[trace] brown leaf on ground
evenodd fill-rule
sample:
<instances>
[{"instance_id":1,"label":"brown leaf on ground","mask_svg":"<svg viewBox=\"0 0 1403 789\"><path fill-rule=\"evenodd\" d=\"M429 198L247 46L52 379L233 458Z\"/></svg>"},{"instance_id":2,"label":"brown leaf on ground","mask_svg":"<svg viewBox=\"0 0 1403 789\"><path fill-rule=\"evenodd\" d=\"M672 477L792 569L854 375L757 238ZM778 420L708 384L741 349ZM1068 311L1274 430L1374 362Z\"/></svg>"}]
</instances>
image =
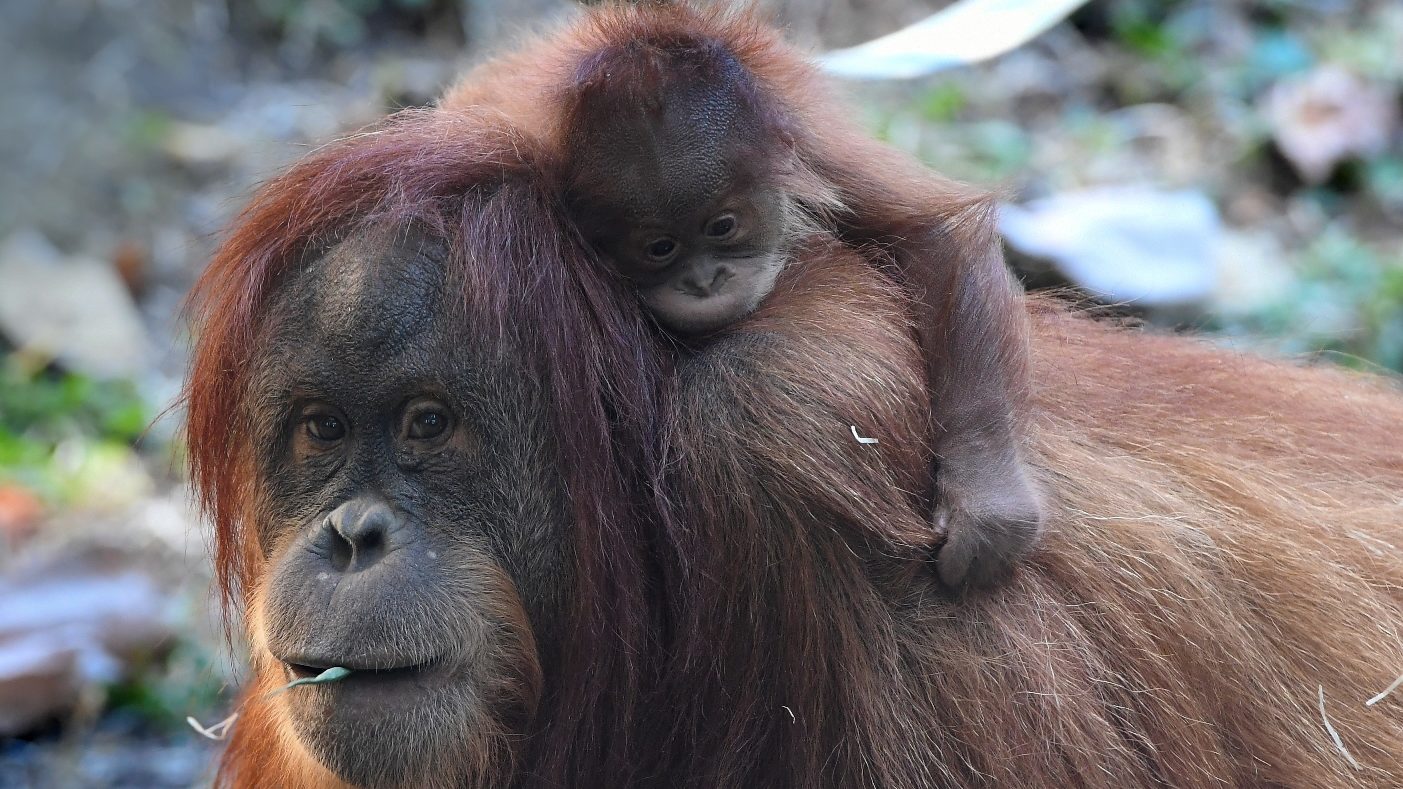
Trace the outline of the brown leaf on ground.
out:
<instances>
[{"instance_id":1,"label":"brown leaf on ground","mask_svg":"<svg viewBox=\"0 0 1403 789\"><path fill-rule=\"evenodd\" d=\"M32 535L37 528L39 518L43 511L43 506L36 496L26 489L15 485L0 485L0 538L13 545Z\"/></svg>"}]
</instances>

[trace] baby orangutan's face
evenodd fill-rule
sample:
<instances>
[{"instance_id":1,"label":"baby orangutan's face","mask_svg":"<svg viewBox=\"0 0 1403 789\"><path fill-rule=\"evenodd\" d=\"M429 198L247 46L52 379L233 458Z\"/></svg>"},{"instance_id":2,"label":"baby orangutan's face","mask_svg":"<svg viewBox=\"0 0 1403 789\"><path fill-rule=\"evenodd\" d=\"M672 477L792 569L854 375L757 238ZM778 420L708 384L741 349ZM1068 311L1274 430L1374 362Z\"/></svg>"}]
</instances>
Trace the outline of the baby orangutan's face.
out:
<instances>
[{"instance_id":1,"label":"baby orangutan's face","mask_svg":"<svg viewBox=\"0 0 1403 789\"><path fill-rule=\"evenodd\" d=\"M707 201L679 201L665 190L633 205L656 206L657 210L635 212L597 243L639 290L641 300L665 329L683 335L697 335L725 328L752 312L771 291L784 264L788 197L778 189L764 187L726 193Z\"/></svg>"}]
</instances>

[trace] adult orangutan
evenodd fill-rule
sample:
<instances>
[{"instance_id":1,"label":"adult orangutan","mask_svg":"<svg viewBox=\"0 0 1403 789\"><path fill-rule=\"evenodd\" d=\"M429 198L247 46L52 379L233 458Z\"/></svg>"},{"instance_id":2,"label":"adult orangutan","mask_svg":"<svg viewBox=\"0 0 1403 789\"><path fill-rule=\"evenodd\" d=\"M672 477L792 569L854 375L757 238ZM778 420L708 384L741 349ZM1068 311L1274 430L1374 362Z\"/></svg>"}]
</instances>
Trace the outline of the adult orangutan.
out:
<instances>
[{"instance_id":1,"label":"adult orangutan","mask_svg":"<svg viewBox=\"0 0 1403 789\"><path fill-rule=\"evenodd\" d=\"M399 115L377 130L322 148L264 188L234 228L195 292L198 338L188 386L192 478L214 523L221 588L248 633L254 670L219 775L225 786L529 787L1396 786L1403 782L1403 699L1362 705L1403 669L1403 441L1403 397L1388 383L1326 369L1305 369L1096 324L1041 302L1028 303L1033 329L1028 457L1048 495L1048 536L1032 560L1003 587L954 599L926 568L931 535L920 506L930 453L922 440L928 398L904 291L838 239L816 233L800 240L775 292L756 313L689 356L662 347L632 292L592 253L557 197L557 161L536 134L499 117L447 108ZM344 681L268 695L266 691L336 664L353 670Z\"/></svg>"}]
</instances>

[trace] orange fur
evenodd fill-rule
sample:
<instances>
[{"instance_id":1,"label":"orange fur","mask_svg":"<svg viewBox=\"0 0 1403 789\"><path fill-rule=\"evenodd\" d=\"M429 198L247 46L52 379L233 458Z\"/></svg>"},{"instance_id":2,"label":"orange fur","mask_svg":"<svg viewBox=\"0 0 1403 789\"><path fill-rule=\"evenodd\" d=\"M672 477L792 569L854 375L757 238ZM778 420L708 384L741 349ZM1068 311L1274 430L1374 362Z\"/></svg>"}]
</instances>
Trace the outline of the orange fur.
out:
<instances>
[{"instance_id":1,"label":"orange fur","mask_svg":"<svg viewBox=\"0 0 1403 789\"><path fill-rule=\"evenodd\" d=\"M625 293L571 241L575 232L540 195L552 166L550 147L505 119L445 102L442 110L404 115L381 130L325 148L265 189L223 247L197 292L201 328L189 385L192 477L216 523L220 573L257 646L262 628L257 588L268 567L255 539L257 480L244 401L265 305L298 255L372 217L418 222L444 239L478 321L462 340L531 354L557 385L546 419L566 442L559 462L577 500L570 517L580 585L563 617L588 624L568 631L574 654L546 668L544 700L521 738L521 762L474 778L504 786L1261 787L1391 787L1403 785L1403 698L1362 706L1403 669L1403 399L1394 383L1332 370L1271 362L1189 341L1100 325L1043 300L1028 301L1033 349L1025 447L1049 500L1048 540L1006 588L955 599L939 590L923 560L924 382L905 292L841 242L813 237L764 309L667 376ZM221 776L225 785L323 788L339 784L299 744L266 691L280 683L259 661ZM993 243L981 200L952 199L933 208L966 219L961 244ZM1323 686L1330 720L1363 769L1355 770L1330 740L1316 705ZM670 391L657 402L629 396L654 384ZM635 533L620 526L632 514L646 527ZM881 443L857 444L851 427ZM532 343L504 344L516 329Z\"/></svg>"}]
</instances>

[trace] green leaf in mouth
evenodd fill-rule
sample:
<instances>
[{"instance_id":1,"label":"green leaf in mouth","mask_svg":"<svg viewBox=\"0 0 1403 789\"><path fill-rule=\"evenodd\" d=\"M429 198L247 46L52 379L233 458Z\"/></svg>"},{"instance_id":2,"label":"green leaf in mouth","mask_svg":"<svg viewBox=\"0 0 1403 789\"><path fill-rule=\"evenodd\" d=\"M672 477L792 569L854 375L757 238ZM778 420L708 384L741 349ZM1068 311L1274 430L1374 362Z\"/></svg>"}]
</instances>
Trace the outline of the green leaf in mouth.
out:
<instances>
[{"instance_id":1,"label":"green leaf in mouth","mask_svg":"<svg viewBox=\"0 0 1403 789\"><path fill-rule=\"evenodd\" d=\"M353 672L349 669L337 665L326 669L314 677L307 677L294 680L270 692L267 696L272 696L297 686L326 684L342 680Z\"/></svg>"}]
</instances>

